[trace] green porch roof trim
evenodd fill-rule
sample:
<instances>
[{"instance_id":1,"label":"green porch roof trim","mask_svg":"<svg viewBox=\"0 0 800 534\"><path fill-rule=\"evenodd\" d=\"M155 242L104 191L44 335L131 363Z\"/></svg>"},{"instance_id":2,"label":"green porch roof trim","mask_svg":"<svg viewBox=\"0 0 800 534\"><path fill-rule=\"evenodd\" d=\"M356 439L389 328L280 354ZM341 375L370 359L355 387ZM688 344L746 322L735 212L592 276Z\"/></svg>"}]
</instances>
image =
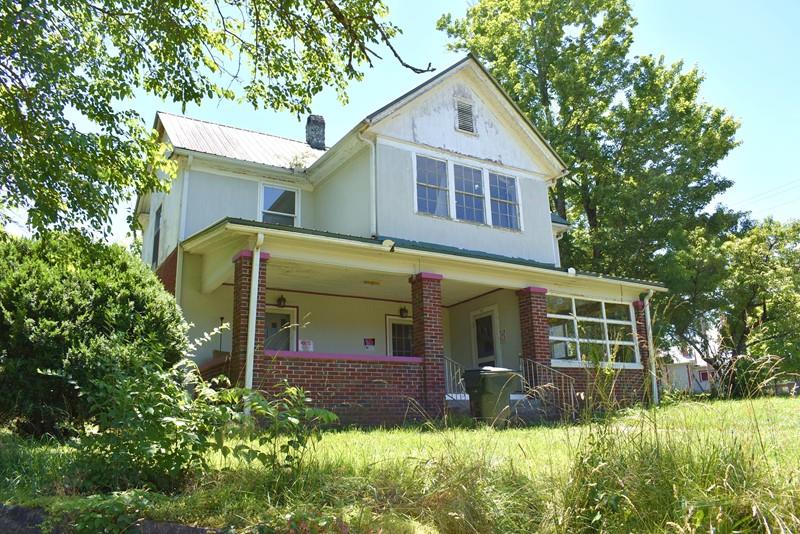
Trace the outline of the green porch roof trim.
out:
<instances>
[{"instance_id":1,"label":"green porch roof trim","mask_svg":"<svg viewBox=\"0 0 800 534\"><path fill-rule=\"evenodd\" d=\"M555 224L559 224L568 226L570 225L568 221L557 213L555 212L551 212L551 222Z\"/></svg>"},{"instance_id":2,"label":"green porch roof trim","mask_svg":"<svg viewBox=\"0 0 800 534\"><path fill-rule=\"evenodd\" d=\"M451 256L486 260L515 265L525 266L549 270L556 272L567 273L569 268L557 267L551 263L545 263L527 259L500 255L450 246L396 238L389 236L380 236L372 238L342 234L312 229L282 225L238 218L227 217L194 234L182 242L186 243L225 224L232 224L329 238L348 241L380 245L387 239L394 241L396 247L413 250L443 254ZM664 284L659 282L633 278L607 275L590 271L576 270L577 274L594 277L599 279L635 283L665 288Z\"/></svg>"}]
</instances>

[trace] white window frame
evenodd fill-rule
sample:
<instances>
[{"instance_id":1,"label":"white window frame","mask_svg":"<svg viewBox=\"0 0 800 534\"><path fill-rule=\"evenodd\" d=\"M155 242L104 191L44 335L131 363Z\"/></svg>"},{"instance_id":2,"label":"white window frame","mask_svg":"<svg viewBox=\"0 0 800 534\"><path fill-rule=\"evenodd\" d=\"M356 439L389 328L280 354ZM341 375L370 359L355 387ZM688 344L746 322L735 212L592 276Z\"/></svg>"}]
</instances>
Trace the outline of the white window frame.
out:
<instances>
[{"instance_id":1,"label":"white window frame","mask_svg":"<svg viewBox=\"0 0 800 534\"><path fill-rule=\"evenodd\" d=\"M479 162L423 150L410 150L412 171L413 213L422 216L481 226L486 226L496 230L515 233L525 233L525 224L521 198L520 174L494 166L488 166ZM447 193L449 213L446 217L418 210L417 179L417 160L418 156L444 162L446 166L448 188ZM473 221L457 219L456 214L456 208L454 174L454 164L456 164L481 170L483 178L485 223L478 223ZM491 210L491 196L489 184L489 173L493 173L514 179L517 201L517 207L519 226L518 230L494 225Z\"/></svg>"},{"instance_id":2,"label":"white window frame","mask_svg":"<svg viewBox=\"0 0 800 534\"><path fill-rule=\"evenodd\" d=\"M293 306L280 306L272 304L267 304L264 308L265 318L267 313L271 312L275 313L286 314L290 315L290 325L294 325L289 329L290 333L290 346L289 351L298 351L298 331L299 327L298 318L298 308ZM267 343L267 338L264 341L265 347Z\"/></svg>"},{"instance_id":3,"label":"white window frame","mask_svg":"<svg viewBox=\"0 0 800 534\"><path fill-rule=\"evenodd\" d=\"M553 318L572 320L575 337L552 336L548 335L548 341L561 341L574 343L576 347L577 359L559 359L551 358L551 367L588 367L593 364L583 359L581 349L581 339L585 343L598 344L595 339L589 342L589 338L579 338L578 322L602 324L605 339L602 343L605 349L605 358L600 366L609 366L622 369L643 369L641 359L635 314L632 303L626 303L617 301L565 294L549 293L545 296L570 299L572 314L546 314L548 319ZM577 317L575 300L581 300L601 303L602 318ZM611 345L619 345L632 346L634 350L635 362L611 362ZM608 324L616 324L630 326L632 331L632 341L611 341L608 334ZM606 317L605 303L621 305L628 305L630 321L611 319Z\"/></svg>"},{"instance_id":4,"label":"white window frame","mask_svg":"<svg viewBox=\"0 0 800 534\"><path fill-rule=\"evenodd\" d=\"M476 367L480 365L478 361L477 339L476 334L475 321L480 318L487 316L492 316L492 323L495 353L494 358L496 367L501 367L503 363L502 349L500 343L500 326L498 306L495 303L475 310L470 313L470 323L472 356L472 362Z\"/></svg>"},{"instance_id":5,"label":"white window frame","mask_svg":"<svg viewBox=\"0 0 800 534\"><path fill-rule=\"evenodd\" d=\"M453 191L454 183L453 179L452 164L448 159L431 155L424 153L412 152L413 197L414 209L414 214L442 219L452 220L454 215L455 203ZM445 163L445 167L447 187L448 214L444 216L424 211L419 211L417 189L418 185L417 174L417 161L419 156ZM437 188L428 184L420 184L426 187Z\"/></svg>"},{"instance_id":6,"label":"white window frame","mask_svg":"<svg viewBox=\"0 0 800 534\"><path fill-rule=\"evenodd\" d=\"M463 222L477 225L488 226L487 222L490 217L487 215L486 208L486 201L487 197L486 192L486 170L478 166L464 164L460 162L454 162L452 161L448 163L452 170L453 193L452 197L453 219L459 222ZM483 201L483 207L484 221L475 221L467 219L459 219L457 215L457 193L455 185L455 166L457 165L469 169L476 170L481 173L481 186L483 191L483 195L478 195L466 192L460 192L463 194L475 197L482 197Z\"/></svg>"},{"instance_id":7,"label":"white window frame","mask_svg":"<svg viewBox=\"0 0 800 534\"><path fill-rule=\"evenodd\" d=\"M300 219L300 209L301 203L300 199L301 191L299 188L290 186L280 183L261 181L259 188L258 208L257 217L258 221L263 222L263 216L264 212L276 215L286 216L290 216L289 214L269 211L264 209L264 191L265 187L294 192L295 196L295 213L293 216L293 226L298 228Z\"/></svg>"},{"instance_id":8,"label":"white window frame","mask_svg":"<svg viewBox=\"0 0 800 534\"><path fill-rule=\"evenodd\" d=\"M394 324L413 325L413 320L412 316L404 317L392 315L386 315L386 344L387 356L394 356L393 340L392 331L392 327ZM412 346L412 353L413 351L413 344ZM414 354L410 355L414 357Z\"/></svg>"},{"instance_id":9,"label":"white window frame","mask_svg":"<svg viewBox=\"0 0 800 534\"><path fill-rule=\"evenodd\" d=\"M454 100L454 108L455 112L454 129L460 133L478 137L477 128L477 119L475 111L475 104L468 99L456 97ZM460 103L470 106L471 110L472 127L473 131L464 130L459 127L459 112L458 107Z\"/></svg>"}]
</instances>

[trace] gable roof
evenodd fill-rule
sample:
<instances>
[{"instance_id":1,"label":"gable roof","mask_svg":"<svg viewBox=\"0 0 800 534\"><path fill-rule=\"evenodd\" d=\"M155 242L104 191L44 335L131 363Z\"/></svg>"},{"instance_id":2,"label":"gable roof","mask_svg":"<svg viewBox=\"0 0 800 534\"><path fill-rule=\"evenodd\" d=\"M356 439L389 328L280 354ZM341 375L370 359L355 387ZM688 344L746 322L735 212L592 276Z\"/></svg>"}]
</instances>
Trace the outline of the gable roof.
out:
<instances>
[{"instance_id":1,"label":"gable roof","mask_svg":"<svg viewBox=\"0 0 800 534\"><path fill-rule=\"evenodd\" d=\"M562 173L567 169L567 165L518 105L502 87L495 78L477 58L471 51L465 57L409 91L370 114L362 121L369 124L373 124L389 115L398 108L409 102L440 81L460 70L469 63L476 66L483 77L491 83L506 104L510 105L517 117L541 144L541 148L555 160L561 168Z\"/></svg>"},{"instance_id":2,"label":"gable roof","mask_svg":"<svg viewBox=\"0 0 800 534\"><path fill-rule=\"evenodd\" d=\"M309 166L323 155L326 151L313 148L306 143L260 132L205 121L158 111L156 117L156 128L160 123L174 148L285 169L291 169L299 166L305 168Z\"/></svg>"}]
</instances>

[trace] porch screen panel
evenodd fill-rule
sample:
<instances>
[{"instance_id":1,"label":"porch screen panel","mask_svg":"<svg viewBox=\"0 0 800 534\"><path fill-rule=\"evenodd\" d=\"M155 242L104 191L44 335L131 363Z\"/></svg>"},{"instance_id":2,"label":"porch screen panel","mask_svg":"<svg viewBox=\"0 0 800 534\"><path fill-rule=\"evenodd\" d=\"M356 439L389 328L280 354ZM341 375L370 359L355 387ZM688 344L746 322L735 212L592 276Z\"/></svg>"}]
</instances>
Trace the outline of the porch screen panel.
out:
<instances>
[{"instance_id":1,"label":"porch screen panel","mask_svg":"<svg viewBox=\"0 0 800 534\"><path fill-rule=\"evenodd\" d=\"M418 212L444 217L449 217L449 200L447 170L446 161L439 160L418 155L416 159L417 201L417 208Z\"/></svg>"},{"instance_id":2,"label":"porch screen panel","mask_svg":"<svg viewBox=\"0 0 800 534\"><path fill-rule=\"evenodd\" d=\"M635 322L632 307L626 304L553 295L547 295L547 311L552 360L569 360L593 362L638 363L638 358L635 340Z\"/></svg>"}]
</instances>

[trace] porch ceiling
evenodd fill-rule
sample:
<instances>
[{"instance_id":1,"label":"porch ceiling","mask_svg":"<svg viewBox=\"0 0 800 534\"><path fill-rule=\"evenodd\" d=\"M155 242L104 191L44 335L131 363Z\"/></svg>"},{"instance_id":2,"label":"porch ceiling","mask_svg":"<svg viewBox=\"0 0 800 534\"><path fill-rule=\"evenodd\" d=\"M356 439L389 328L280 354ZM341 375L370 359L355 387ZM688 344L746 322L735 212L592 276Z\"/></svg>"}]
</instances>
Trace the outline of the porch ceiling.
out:
<instances>
[{"instance_id":1,"label":"porch ceiling","mask_svg":"<svg viewBox=\"0 0 800 534\"><path fill-rule=\"evenodd\" d=\"M267 270L267 285L269 289L379 299L411 303L411 289L408 275L401 275L390 273L299 262L273 258L269 262ZM488 292L497 288L445 279L442 283L442 297L444 306L449 306ZM232 275L226 282L233 283Z\"/></svg>"}]
</instances>

